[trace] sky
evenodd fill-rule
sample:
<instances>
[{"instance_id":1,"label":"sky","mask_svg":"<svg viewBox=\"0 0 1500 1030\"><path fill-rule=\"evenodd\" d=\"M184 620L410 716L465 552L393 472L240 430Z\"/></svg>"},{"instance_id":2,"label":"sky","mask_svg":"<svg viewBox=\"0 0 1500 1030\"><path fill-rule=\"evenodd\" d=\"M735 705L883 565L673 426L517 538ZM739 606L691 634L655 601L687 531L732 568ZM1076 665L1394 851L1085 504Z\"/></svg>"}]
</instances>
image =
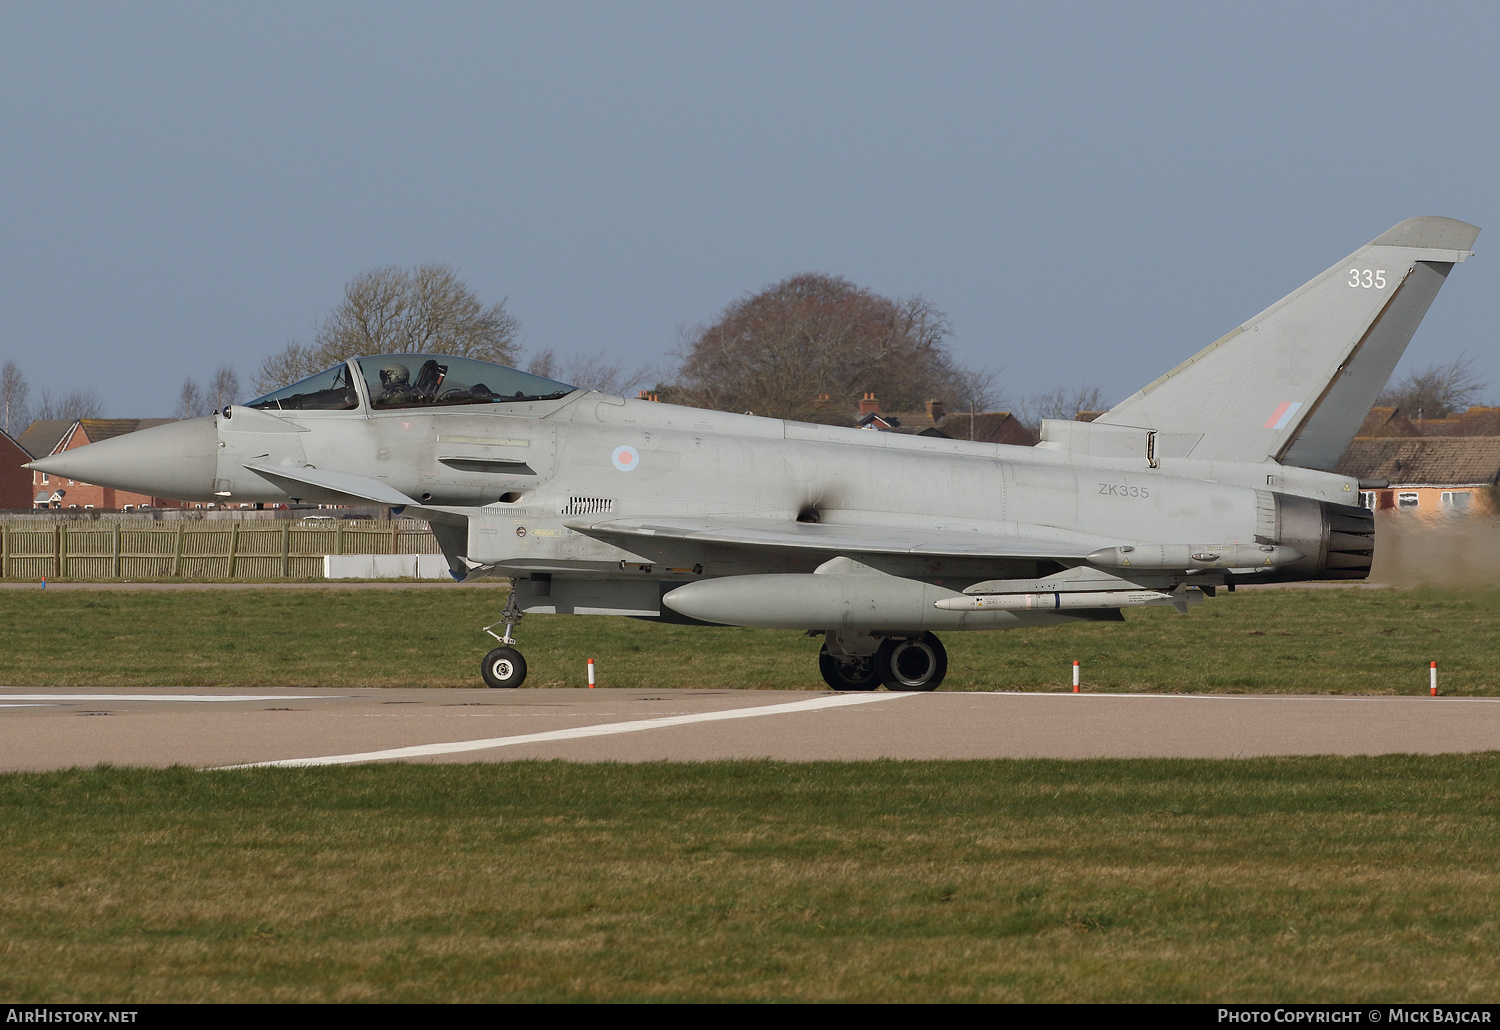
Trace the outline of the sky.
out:
<instances>
[{"instance_id":1,"label":"sky","mask_svg":"<svg viewBox=\"0 0 1500 1030\"><path fill-rule=\"evenodd\" d=\"M448 262L484 301L505 300L527 348L670 370L684 327L712 322L730 301L801 271L830 272L892 298L921 294L950 316L956 358L995 371L1004 397L1093 384L1115 403L1404 218L1435 213L1499 230L1500 4L833 3L567 3L37 3L0 0L0 362L16 360L36 395L94 388L114 418L171 415L187 376L203 382L226 363L247 383L265 356L312 335L355 274L377 266ZM1396 375L1467 353L1500 398L1500 349L1494 344L1500 262L1483 235L1434 303Z\"/></svg>"}]
</instances>

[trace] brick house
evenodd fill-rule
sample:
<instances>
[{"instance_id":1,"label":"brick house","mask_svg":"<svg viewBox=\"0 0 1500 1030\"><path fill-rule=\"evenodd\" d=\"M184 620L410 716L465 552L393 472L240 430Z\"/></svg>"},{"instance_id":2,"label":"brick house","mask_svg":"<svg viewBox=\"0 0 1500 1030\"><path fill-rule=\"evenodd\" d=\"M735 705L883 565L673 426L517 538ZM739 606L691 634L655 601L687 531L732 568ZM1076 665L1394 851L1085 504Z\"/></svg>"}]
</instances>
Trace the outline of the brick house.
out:
<instances>
[{"instance_id":1,"label":"brick house","mask_svg":"<svg viewBox=\"0 0 1500 1030\"><path fill-rule=\"evenodd\" d=\"M862 429L917 435L939 436L952 439L1033 447L1039 441L1038 435L1008 412L947 412L943 400L928 400L921 411L881 412L879 399L872 393L866 393L861 400L856 425Z\"/></svg>"},{"instance_id":2,"label":"brick house","mask_svg":"<svg viewBox=\"0 0 1500 1030\"><path fill-rule=\"evenodd\" d=\"M19 443L4 432L0 430L0 509L25 509L31 506L32 473L22 467L32 457Z\"/></svg>"},{"instance_id":3,"label":"brick house","mask_svg":"<svg viewBox=\"0 0 1500 1030\"><path fill-rule=\"evenodd\" d=\"M1434 437L1381 436L1356 438L1336 471L1372 485L1361 491L1361 502L1370 509L1410 511L1422 515L1495 512L1495 486L1500 480L1500 436L1464 436Z\"/></svg>"}]
</instances>

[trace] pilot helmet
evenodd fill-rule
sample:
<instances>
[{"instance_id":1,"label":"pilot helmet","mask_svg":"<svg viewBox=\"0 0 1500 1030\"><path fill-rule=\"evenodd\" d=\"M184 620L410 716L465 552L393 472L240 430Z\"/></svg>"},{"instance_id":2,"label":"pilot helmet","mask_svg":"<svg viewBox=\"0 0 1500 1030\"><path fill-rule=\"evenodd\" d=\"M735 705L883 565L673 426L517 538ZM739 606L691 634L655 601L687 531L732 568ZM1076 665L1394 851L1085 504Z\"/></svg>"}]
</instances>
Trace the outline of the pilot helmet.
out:
<instances>
[{"instance_id":1,"label":"pilot helmet","mask_svg":"<svg viewBox=\"0 0 1500 1030\"><path fill-rule=\"evenodd\" d=\"M408 385L410 374L406 366L396 363L392 363L381 368L379 373L382 384L385 388Z\"/></svg>"}]
</instances>

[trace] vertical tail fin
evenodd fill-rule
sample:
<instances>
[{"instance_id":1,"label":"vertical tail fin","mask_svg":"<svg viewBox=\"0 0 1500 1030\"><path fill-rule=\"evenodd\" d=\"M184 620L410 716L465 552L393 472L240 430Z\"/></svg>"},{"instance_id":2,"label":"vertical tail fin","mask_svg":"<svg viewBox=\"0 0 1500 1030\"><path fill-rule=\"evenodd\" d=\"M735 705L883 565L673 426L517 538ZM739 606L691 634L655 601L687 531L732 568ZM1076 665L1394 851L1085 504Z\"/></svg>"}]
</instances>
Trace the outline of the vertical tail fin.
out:
<instances>
[{"instance_id":1,"label":"vertical tail fin","mask_svg":"<svg viewBox=\"0 0 1500 1030\"><path fill-rule=\"evenodd\" d=\"M1402 222L1107 412L1097 423L1142 427L1170 433L1202 434L1188 455L1194 458L1236 461L1272 461L1330 471L1343 455L1454 264L1465 260L1480 229L1464 222L1440 217L1418 217Z\"/></svg>"}]
</instances>

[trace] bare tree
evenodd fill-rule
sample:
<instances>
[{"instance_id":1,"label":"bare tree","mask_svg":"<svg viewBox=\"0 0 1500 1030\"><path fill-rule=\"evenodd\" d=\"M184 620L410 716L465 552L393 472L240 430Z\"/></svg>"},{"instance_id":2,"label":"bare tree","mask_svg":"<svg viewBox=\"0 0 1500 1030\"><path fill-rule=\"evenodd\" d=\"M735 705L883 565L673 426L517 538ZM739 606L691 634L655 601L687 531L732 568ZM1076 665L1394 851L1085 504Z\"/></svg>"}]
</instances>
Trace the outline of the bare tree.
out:
<instances>
[{"instance_id":1,"label":"bare tree","mask_svg":"<svg viewBox=\"0 0 1500 1030\"><path fill-rule=\"evenodd\" d=\"M611 395L623 396L647 383L651 377L650 369L643 367L628 370L622 363L610 361L605 352L601 351L595 355L575 355L567 359L560 377L569 384Z\"/></svg>"},{"instance_id":2,"label":"bare tree","mask_svg":"<svg viewBox=\"0 0 1500 1030\"><path fill-rule=\"evenodd\" d=\"M1377 405L1399 408L1410 419L1442 419L1477 402L1487 385L1474 368L1474 357L1463 351L1452 361L1443 365L1433 364L1418 372L1413 372L1398 382L1389 385L1377 398Z\"/></svg>"},{"instance_id":3,"label":"bare tree","mask_svg":"<svg viewBox=\"0 0 1500 1030\"><path fill-rule=\"evenodd\" d=\"M1043 419L1058 419L1073 420L1079 412L1100 410L1103 406L1102 391L1098 386L1079 386L1071 389L1062 388L1028 394L1016 405L1014 415L1025 425L1034 430L1039 429Z\"/></svg>"},{"instance_id":4,"label":"bare tree","mask_svg":"<svg viewBox=\"0 0 1500 1030\"><path fill-rule=\"evenodd\" d=\"M211 411L220 411L227 405L234 403L240 398L240 389L238 375L232 367L224 364L216 370L210 382L207 395L212 401Z\"/></svg>"},{"instance_id":5,"label":"bare tree","mask_svg":"<svg viewBox=\"0 0 1500 1030\"><path fill-rule=\"evenodd\" d=\"M520 322L507 312L505 299L485 307L448 264L427 264L408 270L393 266L374 269L359 274L346 285L343 300L331 311L309 346L295 341L263 362L255 378L256 391L266 392L327 368L351 356L396 353L449 354L514 365L519 349L515 341Z\"/></svg>"},{"instance_id":6,"label":"bare tree","mask_svg":"<svg viewBox=\"0 0 1500 1030\"><path fill-rule=\"evenodd\" d=\"M180 394L179 401L174 417L181 419L188 419L197 417L203 414L204 400L202 393L197 383L192 377L185 379Z\"/></svg>"},{"instance_id":7,"label":"bare tree","mask_svg":"<svg viewBox=\"0 0 1500 1030\"><path fill-rule=\"evenodd\" d=\"M611 361L604 350L594 355L575 355L562 362L553 348L548 348L534 355L527 364L526 370L534 374L563 381L572 385L618 396L622 396L641 387L651 379L653 373L646 365L629 371L621 362Z\"/></svg>"},{"instance_id":8,"label":"bare tree","mask_svg":"<svg viewBox=\"0 0 1500 1030\"><path fill-rule=\"evenodd\" d=\"M257 393L267 393L282 386L295 382L327 367L318 363L314 355L313 348L295 341L290 341L285 348L267 357L262 363L255 376L254 389Z\"/></svg>"},{"instance_id":9,"label":"bare tree","mask_svg":"<svg viewBox=\"0 0 1500 1030\"><path fill-rule=\"evenodd\" d=\"M38 406L34 413L35 419L64 419L73 420L102 417L103 401L97 392L91 389L76 389L56 398L50 391L43 390Z\"/></svg>"},{"instance_id":10,"label":"bare tree","mask_svg":"<svg viewBox=\"0 0 1500 1030\"><path fill-rule=\"evenodd\" d=\"M863 393L876 392L886 410L915 409L931 398L954 403L989 403L988 384L955 363L945 344L952 331L945 314L920 295L899 301L881 296L833 275L811 273L794 276L730 304L715 324L686 329L682 343L683 360L670 391L674 400L692 405L796 419L845 422ZM970 397L983 385L986 397ZM819 401L824 395L833 400L833 407Z\"/></svg>"},{"instance_id":11,"label":"bare tree","mask_svg":"<svg viewBox=\"0 0 1500 1030\"><path fill-rule=\"evenodd\" d=\"M955 390L948 402L948 411L968 411L976 413L992 409L1003 402L1003 395L996 385L1000 374L996 371L985 369L974 370L958 366L955 384Z\"/></svg>"},{"instance_id":12,"label":"bare tree","mask_svg":"<svg viewBox=\"0 0 1500 1030\"><path fill-rule=\"evenodd\" d=\"M526 371L543 377L555 379L560 373L558 369L558 360L554 349L548 348L533 356L528 363Z\"/></svg>"},{"instance_id":13,"label":"bare tree","mask_svg":"<svg viewBox=\"0 0 1500 1030\"><path fill-rule=\"evenodd\" d=\"M31 421L27 418L27 402L29 387L16 363L9 359L0 370L0 406L3 406L3 429L7 434L16 435Z\"/></svg>"}]
</instances>

